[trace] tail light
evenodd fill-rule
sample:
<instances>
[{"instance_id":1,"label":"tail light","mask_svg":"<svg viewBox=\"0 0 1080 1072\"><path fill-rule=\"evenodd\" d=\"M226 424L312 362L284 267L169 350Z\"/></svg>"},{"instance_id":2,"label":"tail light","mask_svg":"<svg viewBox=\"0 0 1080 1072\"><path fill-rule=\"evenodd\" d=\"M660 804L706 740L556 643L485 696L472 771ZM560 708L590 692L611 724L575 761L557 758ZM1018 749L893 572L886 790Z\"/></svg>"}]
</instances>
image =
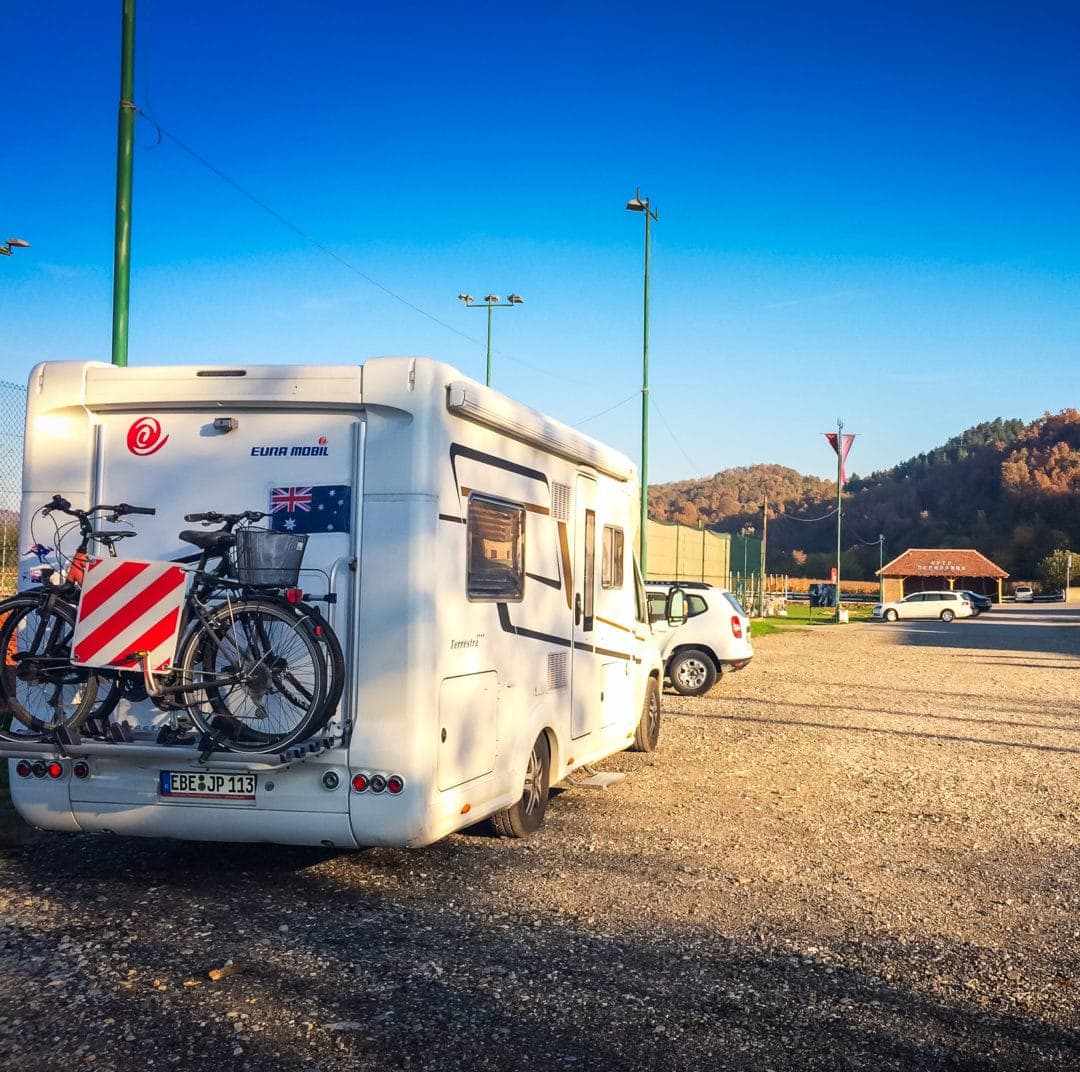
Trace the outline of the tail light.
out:
<instances>
[{"instance_id":1,"label":"tail light","mask_svg":"<svg viewBox=\"0 0 1080 1072\"><path fill-rule=\"evenodd\" d=\"M47 765L46 772L48 777L55 780L61 778L64 772L64 767L59 761L53 760Z\"/></svg>"},{"instance_id":2,"label":"tail light","mask_svg":"<svg viewBox=\"0 0 1080 1072\"><path fill-rule=\"evenodd\" d=\"M351 784L354 791L360 793L364 792L368 789L369 781L367 776L362 773L357 773L352 777Z\"/></svg>"},{"instance_id":3,"label":"tail light","mask_svg":"<svg viewBox=\"0 0 1080 1072\"><path fill-rule=\"evenodd\" d=\"M15 768L17 775L23 778L27 778L31 776L32 770L32 764L27 760L23 759L18 761Z\"/></svg>"},{"instance_id":4,"label":"tail light","mask_svg":"<svg viewBox=\"0 0 1080 1072\"><path fill-rule=\"evenodd\" d=\"M301 588L290 587L285 589L285 594L287 601L291 604L297 604L302 601L303 593Z\"/></svg>"},{"instance_id":5,"label":"tail light","mask_svg":"<svg viewBox=\"0 0 1080 1072\"><path fill-rule=\"evenodd\" d=\"M390 794L396 795L402 792L404 787L404 782L402 778L396 774L390 776L387 780L386 788Z\"/></svg>"},{"instance_id":6,"label":"tail light","mask_svg":"<svg viewBox=\"0 0 1080 1072\"><path fill-rule=\"evenodd\" d=\"M80 779L84 779L88 777L90 773L90 768L88 763L84 760L78 760L73 766L73 772L74 776Z\"/></svg>"},{"instance_id":7,"label":"tail light","mask_svg":"<svg viewBox=\"0 0 1080 1072\"><path fill-rule=\"evenodd\" d=\"M731 627L733 635L736 639L741 639L743 635L743 632L741 619L737 616L732 616L731 621Z\"/></svg>"}]
</instances>

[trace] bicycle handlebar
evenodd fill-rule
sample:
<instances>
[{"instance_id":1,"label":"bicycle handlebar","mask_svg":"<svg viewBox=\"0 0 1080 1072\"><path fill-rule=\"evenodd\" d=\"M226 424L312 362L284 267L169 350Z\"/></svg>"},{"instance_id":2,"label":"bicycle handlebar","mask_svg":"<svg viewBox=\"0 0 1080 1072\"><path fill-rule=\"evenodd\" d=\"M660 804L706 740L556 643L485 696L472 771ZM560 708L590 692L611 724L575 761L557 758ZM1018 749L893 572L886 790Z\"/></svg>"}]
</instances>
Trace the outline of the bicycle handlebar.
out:
<instances>
[{"instance_id":1,"label":"bicycle handlebar","mask_svg":"<svg viewBox=\"0 0 1080 1072\"><path fill-rule=\"evenodd\" d=\"M223 523L231 527L242 521L254 522L270 516L264 512L248 510L238 514L225 514L214 511L209 511L198 513L184 514L184 520L189 523L200 522L206 524Z\"/></svg>"},{"instance_id":2,"label":"bicycle handlebar","mask_svg":"<svg viewBox=\"0 0 1080 1072\"><path fill-rule=\"evenodd\" d=\"M130 514L151 516L156 515L156 508L140 507L122 503L116 505L100 504L91 507L87 510L73 509L70 502L58 494L54 494L50 502L41 508L41 513L46 516L55 510L79 518L84 518L92 514L100 512L107 512L114 517L118 517Z\"/></svg>"}]
</instances>

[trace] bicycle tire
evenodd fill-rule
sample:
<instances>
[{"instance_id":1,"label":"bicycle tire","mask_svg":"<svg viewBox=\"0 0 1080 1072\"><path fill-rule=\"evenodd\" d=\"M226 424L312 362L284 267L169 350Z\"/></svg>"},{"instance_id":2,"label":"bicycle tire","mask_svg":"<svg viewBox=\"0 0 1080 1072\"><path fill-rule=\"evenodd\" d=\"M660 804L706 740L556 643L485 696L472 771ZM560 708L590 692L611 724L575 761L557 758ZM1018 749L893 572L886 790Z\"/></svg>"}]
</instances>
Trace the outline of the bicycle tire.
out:
<instances>
[{"instance_id":1,"label":"bicycle tire","mask_svg":"<svg viewBox=\"0 0 1080 1072\"><path fill-rule=\"evenodd\" d=\"M0 604L0 651L3 655L3 672L0 676L0 739L21 742L44 739L61 727L76 729L93 710L100 681L92 669L72 665L70 660L76 610L69 604L46 593L16 595Z\"/></svg>"},{"instance_id":2,"label":"bicycle tire","mask_svg":"<svg viewBox=\"0 0 1080 1072\"><path fill-rule=\"evenodd\" d=\"M327 692L322 709L312 720L309 730L309 735L317 732L325 726L335 714L343 693L345 682L345 669L343 649L336 633L322 614L306 603L292 604L278 597L271 597L273 602L299 617L310 629L323 654L328 679Z\"/></svg>"},{"instance_id":3,"label":"bicycle tire","mask_svg":"<svg viewBox=\"0 0 1080 1072\"><path fill-rule=\"evenodd\" d=\"M198 730L217 737L224 718L237 731L223 736L221 743L227 750L242 752L270 752L284 749L310 736L312 723L322 714L328 694L328 674L322 651L309 626L294 611L269 600L252 600L221 604L209 612L205 621L198 620L183 642L177 662L178 674L186 690L179 695Z\"/></svg>"}]
</instances>

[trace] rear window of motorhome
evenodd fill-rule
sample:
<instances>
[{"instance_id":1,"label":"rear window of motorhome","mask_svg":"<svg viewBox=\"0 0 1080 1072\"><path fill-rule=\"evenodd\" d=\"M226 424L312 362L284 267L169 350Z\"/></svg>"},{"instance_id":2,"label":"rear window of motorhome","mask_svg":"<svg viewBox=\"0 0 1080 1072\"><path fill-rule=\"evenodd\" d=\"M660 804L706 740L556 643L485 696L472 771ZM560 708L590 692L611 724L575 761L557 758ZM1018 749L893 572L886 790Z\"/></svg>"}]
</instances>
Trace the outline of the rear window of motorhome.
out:
<instances>
[{"instance_id":1,"label":"rear window of motorhome","mask_svg":"<svg viewBox=\"0 0 1080 1072\"><path fill-rule=\"evenodd\" d=\"M525 511L523 506L498 501L472 495L469 500L467 520L467 595L469 599L518 601L523 598L525 566Z\"/></svg>"}]
</instances>

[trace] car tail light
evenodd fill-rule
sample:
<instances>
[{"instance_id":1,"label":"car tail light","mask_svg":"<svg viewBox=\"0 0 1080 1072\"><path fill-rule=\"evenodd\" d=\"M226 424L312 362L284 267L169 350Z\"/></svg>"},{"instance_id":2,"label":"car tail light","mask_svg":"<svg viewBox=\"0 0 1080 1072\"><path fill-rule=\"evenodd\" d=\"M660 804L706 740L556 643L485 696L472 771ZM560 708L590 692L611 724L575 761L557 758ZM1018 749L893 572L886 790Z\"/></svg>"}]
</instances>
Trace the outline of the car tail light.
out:
<instances>
[{"instance_id":1,"label":"car tail light","mask_svg":"<svg viewBox=\"0 0 1080 1072\"><path fill-rule=\"evenodd\" d=\"M360 793L364 792L368 789L369 783L368 777L362 773L357 773L352 777L351 784L354 791Z\"/></svg>"},{"instance_id":2,"label":"car tail light","mask_svg":"<svg viewBox=\"0 0 1080 1072\"><path fill-rule=\"evenodd\" d=\"M78 760L73 766L73 772L74 776L80 779L84 779L88 777L90 773L90 768L88 763L83 760Z\"/></svg>"},{"instance_id":3,"label":"car tail light","mask_svg":"<svg viewBox=\"0 0 1080 1072\"><path fill-rule=\"evenodd\" d=\"M46 772L48 777L55 780L61 778L64 772L64 766L58 761L54 760L47 765Z\"/></svg>"},{"instance_id":4,"label":"car tail light","mask_svg":"<svg viewBox=\"0 0 1080 1072\"><path fill-rule=\"evenodd\" d=\"M33 763L32 770L33 775L38 778L44 778L46 775L46 765L44 761L38 760Z\"/></svg>"},{"instance_id":5,"label":"car tail light","mask_svg":"<svg viewBox=\"0 0 1080 1072\"><path fill-rule=\"evenodd\" d=\"M387 780L386 787L389 793L396 795L402 793L404 786L404 782L401 776L395 775L390 776Z\"/></svg>"},{"instance_id":6,"label":"car tail light","mask_svg":"<svg viewBox=\"0 0 1080 1072\"><path fill-rule=\"evenodd\" d=\"M382 793L387 787L387 781L386 777L380 774L374 774L370 780L370 788L373 793Z\"/></svg>"},{"instance_id":7,"label":"car tail light","mask_svg":"<svg viewBox=\"0 0 1080 1072\"><path fill-rule=\"evenodd\" d=\"M732 616L731 625L733 636L737 639L741 639L743 634L741 619L737 616Z\"/></svg>"},{"instance_id":8,"label":"car tail light","mask_svg":"<svg viewBox=\"0 0 1080 1072\"><path fill-rule=\"evenodd\" d=\"M27 760L23 759L18 761L15 768L17 775L24 778L30 777L32 772L32 764Z\"/></svg>"}]
</instances>

